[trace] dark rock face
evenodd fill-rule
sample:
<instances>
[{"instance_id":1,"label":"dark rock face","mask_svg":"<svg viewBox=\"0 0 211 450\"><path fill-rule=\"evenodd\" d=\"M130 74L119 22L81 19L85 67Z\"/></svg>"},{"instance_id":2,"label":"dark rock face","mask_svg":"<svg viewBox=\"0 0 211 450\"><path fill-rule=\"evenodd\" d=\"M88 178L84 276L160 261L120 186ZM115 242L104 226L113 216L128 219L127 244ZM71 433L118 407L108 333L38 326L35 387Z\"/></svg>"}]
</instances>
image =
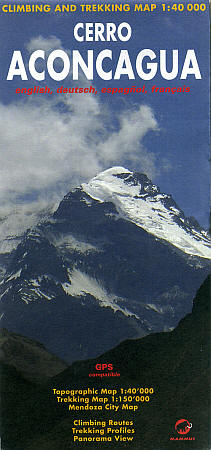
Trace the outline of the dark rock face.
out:
<instances>
[{"instance_id":1,"label":"dark rock face","mask_svg":"<svg viewBox=\"0 0 211 450\"><path fill-rule=\"evenodd\" d=\"M210 269L208 260L186 254L167 241L156 237L130 221L123 218L112 201L99 202L86 193L81 187L65 196L53 216L33 229L28 231L13 255L1 286L2 326L13 332L22 334L43 343L47 349L69 362L79 359L94 357L113 347L124 339L141 337L150 333L169 330L175 327L180 319L191 310L194 293ZM153 197L160 193L159 188L152 184L144 174L116 174L130 186L140 186L140 195ZM181 211L177 216L182 228L186 227L187 233L191 233L191 223ZM161 200L166 209L177 206L170 196L163 195Z\"/></svg>"},{"instance_id":2,"label":"dark rock face","mask_svg":"<svg viewBox=\"0 0 211 450\"><path fill-rule=\"evenodd\" d=\"M4 450L59 450L74 449L75 445L72 434L73 420L77 419L88 420L133 420L136 431L133 442L128 447L135 450L144 449L172 449L172 445L178 450L182 449L203 450L210 448L209 417L210 371L209 365L210 351L210 319L211 276L209 276L198 291L194 301L192 313L187 315L172 332L152 334L141 339L125 341L114 349L94 360L75 363L42 386L30 383L11 367L4 365L2 369L3 430L2 441ZM53 397L52 390L55 386L61 389L101 388L105 387L109 389L148 386L153 386L155 392L152 401L147 404L142 404L137 412L85 411L71 412L57 403ZM96 363L108 362L113 364L114 369L121 373L121 377L117 380L113 378L98 380L88 377L89 373L94 370ZM178 438L182 436L175 431L175 424L179 419L184 419L191 423L192 427L188 436L195 440L180 442ZM113 442L104 444L89 443L89 448L94 449L102 447L106 449L115 448L119 450L121 444ZM76 448L85 448L88 444L78 443ZM17 401L13 401L15 392ZM172 436L176 441L171 441Z\"/></svg>"}]
</instances>

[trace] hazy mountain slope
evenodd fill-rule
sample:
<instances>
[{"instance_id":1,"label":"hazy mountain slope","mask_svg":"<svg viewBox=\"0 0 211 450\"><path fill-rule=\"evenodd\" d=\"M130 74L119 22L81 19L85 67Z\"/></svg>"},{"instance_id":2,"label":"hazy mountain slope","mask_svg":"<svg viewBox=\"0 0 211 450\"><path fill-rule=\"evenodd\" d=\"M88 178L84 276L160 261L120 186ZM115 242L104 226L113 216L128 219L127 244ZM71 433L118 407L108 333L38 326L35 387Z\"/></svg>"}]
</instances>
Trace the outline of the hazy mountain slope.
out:
<instances>
[{"instance_id":1,"label":"hazy mountain slope","mask_svg":"<svg viewBox=\"0 0 211 450\"><path fill-rule=\"evenodd\" d=\"M42 382L48 377L53 376L62 371L67 367L67 364L56 357L47 352L43 345L22 336L13 333L9 333L7 330L3 329L0 332L0 361L4 364L13 367L22 374L25 378Z\"/></svg>"}]
</instances>

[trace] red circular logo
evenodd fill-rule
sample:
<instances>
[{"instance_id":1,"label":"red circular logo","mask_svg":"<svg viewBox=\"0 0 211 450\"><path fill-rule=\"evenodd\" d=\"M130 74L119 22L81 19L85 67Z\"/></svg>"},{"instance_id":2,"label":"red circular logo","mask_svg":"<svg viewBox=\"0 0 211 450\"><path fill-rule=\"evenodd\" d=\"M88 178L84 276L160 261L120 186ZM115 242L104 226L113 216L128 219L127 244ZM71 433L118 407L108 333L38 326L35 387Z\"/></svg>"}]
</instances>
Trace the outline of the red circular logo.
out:
<instances>
[{"instance_id":1,"label":"red circular logo","mask_svg":"<svg viewBox=\"0 0 211 450\"><path fill-rule=\"evenodd\" d=\"M181 419L177 421L175 425L175 429L178 433L183 435L188 433L192 427L192 422L191 424L188 420L184 419Z\"/></svg>"}]
</instances>

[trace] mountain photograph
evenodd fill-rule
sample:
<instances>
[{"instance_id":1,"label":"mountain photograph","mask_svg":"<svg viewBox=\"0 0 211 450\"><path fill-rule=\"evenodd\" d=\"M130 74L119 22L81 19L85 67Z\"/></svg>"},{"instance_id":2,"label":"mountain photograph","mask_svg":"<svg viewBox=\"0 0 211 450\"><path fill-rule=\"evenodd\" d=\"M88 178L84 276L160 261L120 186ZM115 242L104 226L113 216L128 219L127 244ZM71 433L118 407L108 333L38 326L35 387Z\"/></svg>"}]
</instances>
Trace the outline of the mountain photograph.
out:
<instances>
[{"instance_id":1,"label":"mountain photograph","mask_svg":"<svg viewBox=\"0 0 211 450\"><path fill-rule=\"evenodd\" d=\"M172 449L172 440L176 449L190 448L190 441L180 442L175 426L181 415L191 422L191 449L207 450L209 443L209 432L207 419L209 415L210 293L210 236L193 218L187 218L171 196L163 193L146 175L118 167L112 167L67 194L53 213L46 216L34 227L28 230L6 261L2 258L5 272L1 282L2 331L0 335L2 410L2 440L4 450L51 450L75 448L73 425L77 419L87 424L87 410L71 411L56 402L54 389L79 389L110 389L117 392L120 387L125 393L140 386L153 386L154 395L148 404L131 403L130 408L137 408L137 413L128 411L127 416L134 425L134 435L127 445L135 449ZM117 415L112 411L91 411L88 415L91 424L116 422ZM102 372L96 374L102 378L89 377L98 368L109 363L120 377L103 377ZM103 442L103 448L119 448L120 442L109 436L110 442ZM77 448L87 447L86 434L77 441ZM125 412L118 411L118 423L124 424ZM98 444L90 437L89 448L95 449ZM127 440L124 434L126 428L120 428L119 438Z\"/></svg>"},{"instance_id":2,"label":"mountain photograph","mask_svg":"<svg viewBox=\"0 0 211 450\"><path fill-rule=\"evenodd\" d=\"M209 450L210 342L210 305L211 239L209 231L210 194L209 75L209 9L207 4L134 3L64 4L25 3L21 0L16 4L0 5L0 18L2 42L0 53L0 130L1 140L0 163L0 328L1 396L0 449L7 450L123 449L127 447L136 450Z\"/></svg>"},{"instance_id":3,"label":"mountain photograph","mask_svg":"<svg viewBox=\"0 0 211 450\"><path fill-rule=\"evenodd\" d=\"M200 227L196 220L187 218L170 195L161 193L159 188L150 181L146 175L132 172L121 167L114 167L103 172L86 184L68 193L63 199L54 213L27 231L11 257L0 286L1 292L1 322L3 328L41 342L48 350L69 363L77 360L96 357L128 338L139 338L151 333L172 330L178 324L179 320L192 310L192 299L197 289L210 271L211 246L208 233Z\"/></svg>"}]
</instances>

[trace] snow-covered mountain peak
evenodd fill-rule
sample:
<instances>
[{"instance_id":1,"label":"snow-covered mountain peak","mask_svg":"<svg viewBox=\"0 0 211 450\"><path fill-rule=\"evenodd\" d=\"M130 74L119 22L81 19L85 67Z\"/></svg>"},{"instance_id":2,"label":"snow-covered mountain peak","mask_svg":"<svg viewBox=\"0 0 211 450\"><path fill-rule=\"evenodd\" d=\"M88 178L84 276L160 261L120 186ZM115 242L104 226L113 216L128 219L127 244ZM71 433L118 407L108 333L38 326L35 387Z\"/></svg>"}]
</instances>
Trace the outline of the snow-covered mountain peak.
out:
<instances>
[{"instance_id":1,"label":"snow-covered mountain peak","mask_svg":"<svg viewBox=\"0 0 211 450\"><path fill-rule=\"evenodd\" d=\"M143 196L149 195L153 196L161 192L158 187L152 183L146 175L141 173L132 172L122 167L113 167L102 172L98 175L91 179L89 183L85 184L81 184L84 191L94 198L100 201L110 201L112 196L119 195L132 197L135 196ZM165 197L172 197L165 195Z\"/></svg>"},{"instance_id":2,"label":"snow-covered mountain peak","mask_svg":"<svg viewBox=\"0 0 211 450\"><path fill-rule=\"evenodd\" d=\"M160 189L150 181L146 175L138 173L132 172L122 167L115 167L106 170L90 180L91 182L82 184L82 188L84 192L94 199L101 202L112 202L115 206L120 216L121 217L132 222L158 238L166 240L184 252L188 254L211 259L211 244L209 235L196 222L186 218L183 212L179 208L170 195L160 192Z\"/></svg>"},{"instance_id":3,"label":"snow-covered mountain peak","mask_svg":"<svg viewBox=\"0 0 211 450\"><path fill-rule=\"evenodd\" d=\"M37 224L30 226L25 230L22 225L26 225L23 218L18 236L20 242L11 254L2 254L2 279L0 283L1 317L1 326L42 342L54 353L69 361L96 357L125 339L137 338L155 332L171 330L185 314L191 311L194 292L210 270L210 261L192 255L208 258L210 254L208 235L193 220L187 220L170 195L164 194L145 175L127 170L121 167L115 167L104 172L93 178L90 182L70 191L62 200L56 210L40 217Z\"/></svg>"},{"instance_id":4,"label":"snow-covered mountain peak","mask_svg":"<svg viewBox=\"0 0 211 450\"><path fill-rule=\"evenodd\" d=\"M111 176L120 175L125 173L130 174L134 173L125 168L121 166L114 166L99 173L94 179L98 178L103 179L101 180L108 178L106 177Z\"/></svg>"},{"instance_id":5,"label":"snow-covered mountain peak","mask_svg":"<svg viewBox=\"0 0 211 450\"><path fill-rule=\"evenodd\" d=\"M139 195L141 186L138 184L130 183L127 181L134 174L126 169L122 167L113 167L102 172L98 175L92 179L86 184L82 184L82 187L85 192L93 198L100 201L110 201L114 200L114 197L119 195L122 196L130 196Z\"/></svg>"}]
</instances>

